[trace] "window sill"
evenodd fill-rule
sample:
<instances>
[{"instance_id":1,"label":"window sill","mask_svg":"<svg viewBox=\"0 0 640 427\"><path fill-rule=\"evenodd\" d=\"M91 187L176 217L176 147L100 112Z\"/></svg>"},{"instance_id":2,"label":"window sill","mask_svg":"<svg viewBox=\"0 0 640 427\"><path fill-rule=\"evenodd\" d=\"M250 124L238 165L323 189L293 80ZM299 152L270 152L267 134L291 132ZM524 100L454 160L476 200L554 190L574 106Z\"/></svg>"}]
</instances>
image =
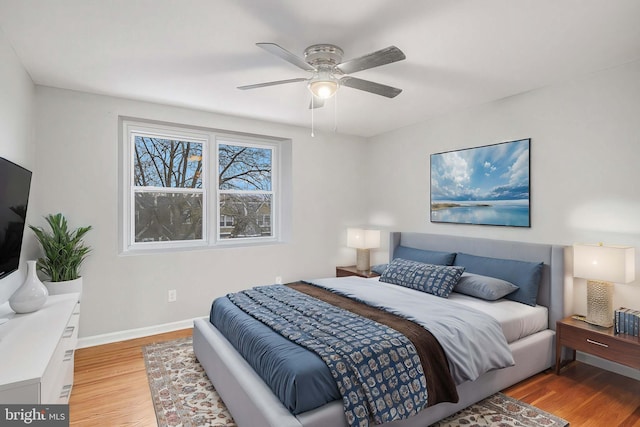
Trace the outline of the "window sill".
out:
<instances>
[{"instance_id":1,"label":"window sill","mask_svg":"<svg viewBox=\"0 0 640 427\"><path fill-rule=\"evenodd\" d=\"M274 238L272 239L257 240L255 239L248 239L240 241L239 239L231 239L222 241L218 241L214 244L209 244L205 243L196 245L171 246L157 247L144 247L128 248L119 252L119 256L127 256L148 255L195 251L218 250L222 249L243 248L278 245L286 243L286 242Z\"/></svg>"}]
</instances>

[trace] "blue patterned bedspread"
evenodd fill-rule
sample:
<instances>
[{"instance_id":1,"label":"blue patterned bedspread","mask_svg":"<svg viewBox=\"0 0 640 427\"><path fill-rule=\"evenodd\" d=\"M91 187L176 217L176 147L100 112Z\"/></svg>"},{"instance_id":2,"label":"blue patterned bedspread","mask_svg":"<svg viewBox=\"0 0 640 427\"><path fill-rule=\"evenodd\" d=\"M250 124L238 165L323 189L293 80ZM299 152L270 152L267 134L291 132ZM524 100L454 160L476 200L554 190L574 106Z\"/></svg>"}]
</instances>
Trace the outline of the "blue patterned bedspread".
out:
<instances>
[{"instance_id":1,"label":"blue patterned bedspread","mask_svg":"<svg viewBox=\"0 0 640 427\"><path fill-rule=\"evenodd\" d=\"M351 426L368 426L371 420L378 424L406 418L415 414L427 406L427 386L420 359L414 346L405 336L391 328L319 300L283 285L257 287L227 296L236 306L292 341L318 354L328 366L342 395L346 418Z\"/></svg>"}]
</instances>

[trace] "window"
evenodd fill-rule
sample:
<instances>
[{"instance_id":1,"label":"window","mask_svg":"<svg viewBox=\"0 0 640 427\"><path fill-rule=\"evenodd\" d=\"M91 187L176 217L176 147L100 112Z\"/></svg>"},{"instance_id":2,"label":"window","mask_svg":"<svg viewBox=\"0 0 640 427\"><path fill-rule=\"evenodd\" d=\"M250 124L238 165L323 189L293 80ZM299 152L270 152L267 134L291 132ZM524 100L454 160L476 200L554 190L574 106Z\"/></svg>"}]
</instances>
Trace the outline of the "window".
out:
<instances>
[{"instance_id":1,"label":"window","mask_svg":"<svg viewBox=\"0 0 640 427\"><path fill-rule=\"evenodd\" d=\"M233 227L233 216L221 215L220 223L220 227Z\"/></svg>"},{"instance_id":2,"label":"window","mask_svg":"<svg viewBox=\"0 0 640 427\"><path fill-rule=\"evenodd\" d=\"M133 223L132 243L172 241L203 241L203 217L206 198L203 186L203 154L206 141L182 136L134 131L131 135L133 182L132 188L134 225Z\"/></svg>"},{"instance_id":3,"label":"window","mask_svg":"<svg viewBox=\"0 0 640 427\"><path fill-rule=\"evenodd\" d=\"M290 159L290 145L285 141L275 141L271 139L227 134L213 130L188 129L176 126L161 125L122 119L122 162L123 176L121 188L123 204L121 223L122 252L195 247L280 241L288 228L281 220L288 216L283 207L288 205L287 188L280 181L281 176L289 176L280 169L281 158Z\"/></svg>"},{"instance_id":4,"label":"window","mask_svg":"<svg viewBox=\"0 0 640 427\"><path fill-rule=\"evenodd\" d=\"M225 227L221 226L218 234L219 238L240 238L273 237L273 231L270 224L265 225L261 218L266 215L271 216L274 197L273 186L273 147L251 145L222 141L218 141L218 192L219 214L225 218ZM232 227L228 227L227 218L231 218Z\"/></svg>"}]
</instances>

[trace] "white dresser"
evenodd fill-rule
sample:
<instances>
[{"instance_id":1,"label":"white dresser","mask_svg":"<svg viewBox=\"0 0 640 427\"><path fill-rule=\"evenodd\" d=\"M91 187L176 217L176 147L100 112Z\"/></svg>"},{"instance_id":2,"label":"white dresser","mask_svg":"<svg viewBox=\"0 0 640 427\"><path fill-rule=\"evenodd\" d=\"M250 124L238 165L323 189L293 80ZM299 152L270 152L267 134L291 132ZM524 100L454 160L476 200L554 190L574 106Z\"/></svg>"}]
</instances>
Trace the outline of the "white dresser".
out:
<instances>
[{"instance_id":1,"label":"white dresser","mask_svg":"<svg viewBox=\"0 0 640 427\"><path fill-rule=\"evenodd\" d=\"M80 307L79 294L50 295L44 306L36 312L25 314L14 314L7 303L0 306L0 317L10 317L9 321L0 326L0 403L7 404L17 403L22 404L32 403L37 404L67 404L73 383L74 363L74 354L77 342Z\"/></svg>"}]
</instances>

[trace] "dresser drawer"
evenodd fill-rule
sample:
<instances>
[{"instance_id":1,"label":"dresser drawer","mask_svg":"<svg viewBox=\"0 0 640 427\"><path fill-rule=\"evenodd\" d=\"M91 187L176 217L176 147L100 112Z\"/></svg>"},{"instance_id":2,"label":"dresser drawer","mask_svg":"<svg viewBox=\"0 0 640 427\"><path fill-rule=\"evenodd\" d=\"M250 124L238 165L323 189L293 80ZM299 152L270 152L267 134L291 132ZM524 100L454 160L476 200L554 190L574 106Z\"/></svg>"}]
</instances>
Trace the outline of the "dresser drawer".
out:
<instances>
[{"instance_id":1,"label":"dresser drawer","mask_svg":"<svg viewBox=\"0 0 640 427\"><path fill-rule=\"evenodd\" d=\"M71 358L66 360L60 368L61 370L58 374L56 379L49 391L49 395L48 400L44 403L55 404L67 404L69 400L73 383L74 365L73 354Z\"/></svg>"},{"instance_id":2,"label":"dresser drawer","mask_svg":"<svg viewBox=\"0 0 640 427\"><path fill-rule=\"evenodd\" d=\"M41 387L42 399L41 403L45 404L64 403L59 401L58 397L62 388L69 380L69 373L72 379L74 364L74 356L75 348L68 348L68 342L63 339L60 342L52 356L49 364L41 380Z\"/></svg>"},{"instance_id":3,"label":"dresser drawer","mask_svg":"<svg viewBox=\"0 0 640 427\"><path fill-rule=\"evenodd\" d=\"M42 379L41 385L42 403L49 404L67 404L73 380L74 360L74 355L78 337L79 315L75 309L64 329L60 340L52 356ZM76 309L80 305L76 304Z\"/></svg>"}]
</instances>

